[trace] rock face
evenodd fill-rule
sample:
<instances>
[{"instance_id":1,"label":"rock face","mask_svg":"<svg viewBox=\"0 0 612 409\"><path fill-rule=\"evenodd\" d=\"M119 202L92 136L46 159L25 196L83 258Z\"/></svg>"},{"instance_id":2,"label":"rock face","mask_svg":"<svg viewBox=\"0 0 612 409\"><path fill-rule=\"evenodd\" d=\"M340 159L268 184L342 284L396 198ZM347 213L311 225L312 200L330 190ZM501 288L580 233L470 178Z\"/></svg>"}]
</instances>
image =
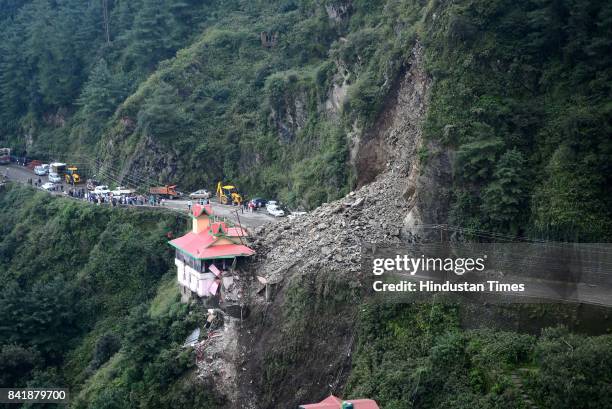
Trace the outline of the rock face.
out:
<instances>
[{"instance_id":1,"label":"rock face","mask_svg":"<svg viewBox=\"0 0 612 409\"><path fill-rule=\"evenodd\" d=\"M342 22L347 15L352 6L352 1L340 1L333 4L329 4L325 5L325 9L327 13L329 18L337 22Z\"/></svg>"},{"instance_id":2,"label":"rock face","mask_svg":"<svg viewBox=\"0 0 612 409\"><path fill-rule=\"evenodd\" d=\"M357 170L361 173L368 173L374 179L363 183L360 188L338 201L324 204L309 214L271 224L255 232L259 263L266 267L255 267L258 272L273 282L282 281L288 266L305 260L307 264L325 264L328 269L349 272L358 272L359 264L360 246L362 242L399 242L400 236L407 238L416 231L421 223L438 223L442 221L428 218L440 214L441 210L431 209L439 195L429 191L442 188L436 185L440 176L448 172L443 154L438 152L435 170L420 163L418 154L424 145L420 126L427 109L427 93L430 82L422 68L422 49L417 45L414 49L412 62L399 83L398 88L374 128L362 138L357 160ZM307 272L311 267L305 266L297 271ZM428 144L427 149L439 149L433 144ZM343 261L335 264L337 257Z\"/></svg>"},{"instance_id":3,"label":"rock face","mask_svg":"<svg viewBox=\"0 0 612 409\"><path fill-rule=\"evenodd\" d=\"M286 96L280 110L273 109L270 114L270 121L272 125L278 132L279 139L285 143L289 143L295 139L296 135L304 126L307 121L307 111L306 106L308 98L304 91L300 91L294 94Z\"/></svg>"},{"instance_id":4,"label":"rock face","mask_svg":"<svg viewBox=\"0 0 612 409\"><path fill-rule=\"evenodd\" d=\"M450 163L446 153L438 145L423 140L421 126L427 107L430 82L423 68L421 46L414 47L412 60L400 79L375 126L358 139L356 166L359 176L360 187L342 199L331 203L324 204L311 213L264 226L255 231L253 245L257 252L256 260L250 266L253 276L263 277L273 288L271 299L266 300L260 292L252 291L253 314L245 325L239 344L240 355L245 357L241 363L240 398L234 407L241 408L255 407L260 408L291 407L340 391L348 376L354 332L354 309L360 300L351 303L350 289L361 286L361 243L396 243L428 232L418 225L445 222L446 184L450 177ZM424 163L418 158L425 148L429 152L428 161ZM296 323L293 309L300 305L300 321ZM293 302L296 293L308 301Z\"/></svg>"},{"instance_id":5,"label":"rock face","mask_svg":"<svg viewBox=\"0 0 612 409\"><path fill-rule=\"evenodd\" d=\"M132 186L151 185L162 184L162 181L172 180L180 163L177 152L171 149L166 149L150 136L146 135L139 139L138 143L127 156L120 170L112 167L112 160L104 161L99 173L120 184L126 184ZM124 131L115 136L115 138L109 140L104 150L103 157L110 158L119 154L115 151L121 147L127 135L131 131L130 118L124 118L120 120L124 126Z\"/></svg>"}]
</instances>

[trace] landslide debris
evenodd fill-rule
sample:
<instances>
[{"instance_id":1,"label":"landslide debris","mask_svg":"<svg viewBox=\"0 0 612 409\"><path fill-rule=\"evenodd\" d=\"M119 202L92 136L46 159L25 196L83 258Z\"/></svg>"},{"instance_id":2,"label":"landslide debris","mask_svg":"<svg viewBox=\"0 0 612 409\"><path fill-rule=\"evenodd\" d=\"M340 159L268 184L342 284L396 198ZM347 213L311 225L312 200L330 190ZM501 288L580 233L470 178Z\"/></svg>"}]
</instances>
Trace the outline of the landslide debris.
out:
<instances>
[{"instance_id":1,"label":"landslide debris","mask_svg":"<svg viewBox=\"0 0 612 409\"><path fill-rule=\"evenodd\" d=\"M321 206L310 213L263 226L255 230L251 244L258 253L248 267L253 277L251 315L242 328L238 355L240 399L234 405L238 408L265 408L292 407L342 390L350 370L356 312L359 302L361 243L391 244L413 238L413 226L405 224L406 216L412 213L411 223L421 223L432 213L423 211L437 195L420 193L422 189L435 189L447 169L434 160L425 170L419 163L418 152L424 145L421 132L421 123L427 108L428 79L423 69L421 48L418 43L413 50L413 59L396 86L375 126L359 136L360 149L371 151L369 156L358 150L356 158L357 171L375 169L373 179L341 199ZM262 291L261 281L270 285L269 291ZM428 148L434 151L438 148L428 143ZM376 163L367 162L378 157Z\"/></svg>"}]
</instances>

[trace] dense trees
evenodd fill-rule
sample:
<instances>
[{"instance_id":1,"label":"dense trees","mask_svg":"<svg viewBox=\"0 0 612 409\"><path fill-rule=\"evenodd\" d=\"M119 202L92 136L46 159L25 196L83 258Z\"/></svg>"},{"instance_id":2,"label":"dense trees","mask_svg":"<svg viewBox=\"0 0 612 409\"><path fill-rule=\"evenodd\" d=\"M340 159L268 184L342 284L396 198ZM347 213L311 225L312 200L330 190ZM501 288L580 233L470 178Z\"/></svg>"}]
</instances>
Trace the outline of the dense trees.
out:
<instances>
[{"instance_id":1,"label":"dense trees","mask_svg":"<svg viewBox=\"0 0 612 409\"><path fill-rule=\"evenodd\" d=\"M102 119L106 118L112 114L117 104L125 95L125 88L121 86L120 79L113 75L110 71L106 60L102 58L94 66L87 81L84 85L78 103L83 106L83 112L86 117L90 119L94 119L98 118Z\"/></svg>"},{"instance_id":2,"label":"dense trees","mask_svg":"<svg viewBox=\"0 0 612 409\"><path fill-rule=\"evenodd\" d=\"M105 119L115 110L117 105L135 86L126 80L143 79L160 60L169 57L195 33L185 31L185 24L198 23L203 15L203 5L190 13L199 17L182 21L174 17L186 18L186 10L198 5L199 1L179 2L170 6L165 2L151 0L86 2L75 0L35 0L28 2L3 2L0 6L0 16L3 28L0 34L0 114L4 120L0 126L3 133L16 138L21 132L19 119L31 113L35 122L41 122L46 116L60 112L65 117L82 105L84 113L82 121ZM14 143L24 143L14 138Z\"/></svg>"},{"instance_id":3,"label":"dense trees","mask_svg":"<svg viewBox=\"0 0 612 409\"><path fill-rule=\"evenodd\" d=\"M141 402L150 401L149 407L169 407L174 402L205 402L213 404L214 400L205 390L185 397L176 395L187 387L181 378L192 369L193 357L189 352L177 347L203 314L188 315L188 307L178 303L176 291L171 294L172 299L163 301L168 309L157 310L155 317L147 309L163 276L169 270L171 257L165 234L184 228L184 223L174 217L138 211L121 211L99 208L60 199L53 199L29 189L14 187L0 193L0 250L0 384L7 387L49 387L70 386L75 407L135 407ZM114 367L114 375L108 379L98 373L108 367Z\"/></svg>"},{"instance_id":4,"label":"dense trees","mask_svg":"<svg viewBox=\"0 0 612 409\"><path fill-rule=\"evenodd\" d=\"M428 69L434 84L425 128L427 137L439 140L457 153L450 222L464 226L561 239L602 240L611 237L612 223L605 210L610 208L611 157L609 97L612 13L609 3L594 0L544 1L535 0L507 1L466 0L423 6L422 2L352 1L274 1L254 4L240 1L212 2L200 0L119 0L98 2L34 0L22 3L0 2L3 29L0 38L0 130L14 147L23 147L23 134L28 135L31 151L65 149L64 140L83 134L82 145L70 144L68 149L102 153L119 168L138 155L146 162L161 160L141 148L170 153L165 160L179 163L155 175L162 182L179 182L185 190L228 177L248 193L276 196L296 206L312 207L350 190L353 178L348 160L346 135L356 126L365 129L372 125L411 52L417 37L424 46ZM329 117L324 108L333 81L348 84L348 96L340 115ZM276 48L261 48L259 32L278 33Z\"/></svg>"},{"instance_id":5,"label":"dense trees","mask_svg":"<svg viewBox=\"0 0 612 409\"><path fill-rule=\"evenodd\" d=\"M574 0L570 1L531 1L509 2L468 1L449 4L436 11L437 21L433 23L433 15L427 15L425 43L430 67L436 81L432 95L432 107L426 128L429 137L442 139L458 152L452 214L454 223L508 232L529 234L564 240L609 240L612 233L609 209L612 204L612 196L609 189L611 155L609 98L612 75L610 53L612 42L609 33L612 8L608 2Z\"/></svg>"},{"instance_id":6,"label":"dense trees","mask_svg":"<svg viewBox=\"0 0 612 409\"><path fill-rule=\"evenodd\" d=\"M353 358L354 367L348 387L349 396L367 396L377 399L382 407L395 409L452 407L458 409L479 408L526 408L526 395L540 407L551 408L603 408L609 406L609 385L611 378L612 337L608 335L592 337L573 334L563 327L545 329L540 336L535 336L491 329L463 330L458 325L459 311L457 307L418 303L398 305L368 304L361 308L359 323L359 343ZM520 386L512 380L513 376L521 379Z\"/></svg>"}]
</instances>

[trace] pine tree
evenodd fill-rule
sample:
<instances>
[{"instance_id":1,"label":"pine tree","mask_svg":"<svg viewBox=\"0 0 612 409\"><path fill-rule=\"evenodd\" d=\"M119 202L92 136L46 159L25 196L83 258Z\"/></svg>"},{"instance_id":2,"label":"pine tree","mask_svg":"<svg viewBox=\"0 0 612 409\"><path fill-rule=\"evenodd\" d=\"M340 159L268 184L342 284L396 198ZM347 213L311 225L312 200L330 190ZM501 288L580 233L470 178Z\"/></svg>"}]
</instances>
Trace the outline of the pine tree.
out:
<instances>
[{"instance_id":1,"label":"pine tree","mask_svg":"<svg viewBox=\"0 0 612 409\"><path fill-rule=\"evenodd\" d=\"M132 29L128 35L128 45L125 56L128 63L128 68L134 69L142 74L146 73L153 69L157 61L170 57L171 45L169 39L171 29L172 17L168 10L167 2L160 0L144 0L142 6L136 15Z\"/></svg>"},{"instance_id":2,"label":"pine tree","mask_svg":"<svg viewBox=\"0 0 612 409\"><path fill-rule=\"evenodd\" d=\"M16 23L13 23L8 26L0 39L0 118L1 126L5 131L16 126L18 118L26 113L28 105L25 90L29 81L26 64L20 51L22 39L21 34L22 31L18 29Z\"/></svg>"},{"instance_id":3,"label":"pine tree","mask_svg":"<svg viewBox=\"0 0 612 409\"><path fill-rule=\"evenodd\" d=\"M116 80L112 75L105 60L101 58L93 69L84 87L78 102L83 108L84 113L88 116L93 117L92 119L101 118L106 118L112 114L121 95L121 91L118 88Z\"/></svg>"},{"instance_id":4,"label":"pine tree","mask_svg":"<svg viewBox=\"0 0 612 409\"><path fill-rule=\"evenodd\" d=\"M526 219L520 215L526 215L527 205L526 201L527 197L528 185L525 168L526 162L522 153L515 149L508 151L502 155L495 169L493 176L493 180L483 191L483 202L481 210L485 213L485 216L490 222L491 227L503 230L512 230L516 234L516 228Z\"/></svg>"},{"instance_id":5,"label":"pine tree","mask_svg":"<svg viewBox=\"0 0 612 409\"><path fill-rule=\"evenodd\" d=\"M170 85L164 82L160 82L153 94L138 114L138 126L139 130L149 135L157 137L165 138L182 133L188 125L188 117L184 111L176 89Z\"/></svg>"}]
</instances>

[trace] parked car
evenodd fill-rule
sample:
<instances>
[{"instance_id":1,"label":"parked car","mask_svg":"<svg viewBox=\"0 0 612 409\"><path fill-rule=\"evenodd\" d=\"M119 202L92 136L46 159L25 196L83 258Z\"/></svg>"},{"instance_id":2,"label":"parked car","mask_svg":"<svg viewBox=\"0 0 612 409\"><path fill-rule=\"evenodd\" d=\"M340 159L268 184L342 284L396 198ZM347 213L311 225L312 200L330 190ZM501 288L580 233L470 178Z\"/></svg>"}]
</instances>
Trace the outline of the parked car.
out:
<instances>
[{"instance_id":1,"label":"parked car","mask_svg":"<svg viewBox=\"0 0 612 409\"><path fill-rule=\"evenodd\" d=\"M285 215L285 211L278 205L276 201L269 201L266 206L266 209L268 213L276 217L281 217Z\"/></svg>"},{"instance_id":2,"label":"parked car","mask_svg":"<svg viewBox=\"0 0 612 409\"><path fill-rule=\"evenodd\" d=\"M60 183L62 182L62 178L59 174L52 172L51 171L48 175L48 178L49 182L56 183Z\"/></svg>"},{"instance_id":3,"label":"parked car","mask_svg":"<svg viewBox=\"0 0 612 409\"><path fill-rule=\"evenodd\" d=\"M134 193L134 190L124 187L119 186L119 187L110 192L114 195L112 196L119 196L130 195ZM95 193L95 188L94 191Z\"/></svg>"},{"instance_id":4,"label":"parked car","mask_svg":"<svg viewBox=\"0 0 612 409\"><path fill-rule=\"evenodd\" d=\"M212 196L210 192L206 189L200 189L189 194L190 199L208 199Z\"/></svg>"},{"instance_id":5,"label":"parked car","mask_svg":"<svg viewBox=\"0 0 612 409\"><path fill-rule=\"evenodd\" d=\"M296 218L307 214L307 212L301 211L294 211L296 212L291 212L288 216L289 220L293 220Z\"/></svg>"},{"instance_id":6,"label":"parked car","mask_svg":"<svg viewBox=\"0 0 612 409\"><path fill-rule=\"evenodd\" d=\"M34 169L34 173L39 176L43 176L48 174L49 172L49 167L51 167L47 164L42 164L40 165L35 167Z\"/></svg>"},{"instance_id":7,"label":"parked car","mask_svg":"<svg viewBox=\"0 0 612 409\"><path fill-rule=\"evenodd\" d=\"M45 190L50 191L55 189L55 184L50 182L46 182L40 187Z\"/></svg>"},{"instance_id":8,"label":"parked car","mask_svg":"<svg viewBox=\"0 0 612 409\"><path fill-rule=\"evenodd\" d=\"M250 204L251 202L255 208L261 208L267 205L268 203L269 202L265 199L261 198L254 198L250 200Z\"/></svg>"},{"instance_id":9,"label":"parked car","mask_svg":"<svg viewBox=\"0 0 612 409\"><path fill-rule=\"evenodd\" d=\"M106 195L110 193L110 190L108 186L106 185L99 185L94 188L93 193L97 195Z\"/></svg>"}]
</instances>

